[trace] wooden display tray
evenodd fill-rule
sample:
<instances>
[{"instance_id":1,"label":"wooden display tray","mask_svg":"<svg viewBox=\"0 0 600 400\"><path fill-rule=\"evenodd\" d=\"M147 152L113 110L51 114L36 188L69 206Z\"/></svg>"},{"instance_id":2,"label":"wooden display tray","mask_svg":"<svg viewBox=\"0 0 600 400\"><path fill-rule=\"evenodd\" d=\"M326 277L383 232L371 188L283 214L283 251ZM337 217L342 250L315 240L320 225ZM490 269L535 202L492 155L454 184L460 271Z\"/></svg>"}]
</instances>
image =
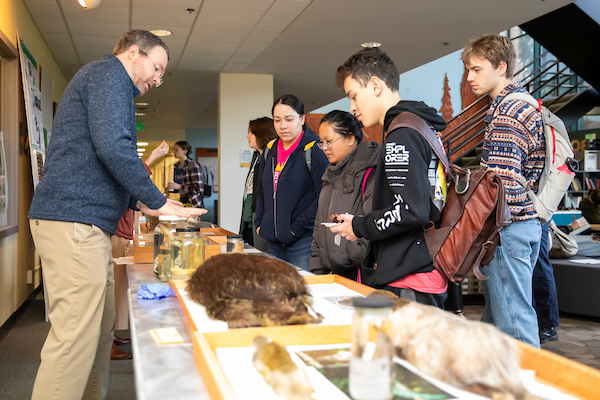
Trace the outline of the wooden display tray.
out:
<instances>
[{"instance_id":1,"label":"wooden display tray","mask_svg":"<svg viewBox=\"0 0 600 400\"><path fill-rule=\"evenodd\" d=\"M220 347L250 347L255 336L260 335L269 337L283 345L324 345L350 342L350 325L299 325L275 327L234 329L223 332L211 333L202 333L198 331L178 291L185 288L185 281L179 280L170 282L184 310L193 331L193 353L197 365L211 399L215 400L235 400L236 396L216 356L216 349ZM570 395L580 399L597 399L600 385L600 371L542 349L517 341L521 352L521 368L535 371L537 380L547 385L557 388ZM306 284L329 283L338 283L366 296L374 289L337 275L304 276Z\"/></svg>"},{"instance_id":2,"label":"wooden display tray","mask_svg":"<svg viewBox=\"0 0 600 400\"><path fill-rule=\"evenodd\" d=\"M200 228L200 233L203 237L208 238L218 243L223 244L227 243L227 235L234 235L234 233L226 230L220 227L214 228Z\"/></svg>"}]
</instances>

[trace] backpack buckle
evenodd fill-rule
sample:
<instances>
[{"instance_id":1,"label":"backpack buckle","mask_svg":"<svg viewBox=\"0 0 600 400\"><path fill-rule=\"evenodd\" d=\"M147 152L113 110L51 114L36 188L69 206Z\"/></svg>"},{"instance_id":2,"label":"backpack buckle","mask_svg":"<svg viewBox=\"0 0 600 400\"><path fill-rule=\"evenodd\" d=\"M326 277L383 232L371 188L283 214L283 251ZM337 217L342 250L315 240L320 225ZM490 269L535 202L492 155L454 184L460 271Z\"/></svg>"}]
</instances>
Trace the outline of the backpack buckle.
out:
<instances>
[{"instance_id":1,"label":"backpack buckle","mask_svg":"<svg viewBox=\"0 0 600 400\"><path fill-rule=\"evenodd\" d=\"M423 227L424 232L426 232L435 228L435 224L431 221L430 221L425 225Z\"/></svg>"}]
</instances>

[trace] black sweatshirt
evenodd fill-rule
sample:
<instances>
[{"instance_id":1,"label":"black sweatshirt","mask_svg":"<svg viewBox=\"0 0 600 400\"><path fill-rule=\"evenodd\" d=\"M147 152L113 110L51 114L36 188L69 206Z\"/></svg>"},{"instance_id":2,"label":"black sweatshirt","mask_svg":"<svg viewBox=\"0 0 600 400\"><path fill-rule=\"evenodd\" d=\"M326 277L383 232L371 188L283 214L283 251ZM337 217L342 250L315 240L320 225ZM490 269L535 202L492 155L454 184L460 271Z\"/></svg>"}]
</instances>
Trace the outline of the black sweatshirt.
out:
<instances>
[{"instance_id":1,"label":"black sweatshirt","mask_svg":"<svg viewBox=\"0 0 600 400\"><path fill-rule=\"evenodd\" d=\"M437 222L440 218L440 211L433 205L431 197L431 182L428 175L430 167L435 170L437 159L433 151L425 139L418 131L408 128L394 129L385 139L383 151L375 172L373 203L373 211L363 217L355 216L353 220L353 229L357 237L364 237L371 242L367 257L364 261L361 270L362 282L373 287L382 287L412 273L431 272L433 267L423 235L423 226L430 221ZM395 117L402 112L409 111L423 118L437 131L445 130L446 122L435 110L422 102L408 101L401 101L386 113L384 124L384 131Z\"/></svg>"}]
</instances>

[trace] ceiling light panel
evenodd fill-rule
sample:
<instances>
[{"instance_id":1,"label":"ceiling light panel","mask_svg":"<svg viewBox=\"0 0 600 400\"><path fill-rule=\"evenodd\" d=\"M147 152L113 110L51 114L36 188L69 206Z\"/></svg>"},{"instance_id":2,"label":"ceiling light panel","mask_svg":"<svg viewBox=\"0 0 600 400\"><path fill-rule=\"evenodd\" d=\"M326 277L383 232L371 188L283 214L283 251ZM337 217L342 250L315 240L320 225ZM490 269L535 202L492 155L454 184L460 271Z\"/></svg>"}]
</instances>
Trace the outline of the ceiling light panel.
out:
<instances>
[{"instance_id":1,"label":"ceiling light panel","mask_svg":"<svg viewBox=\"0 0 600 400\"><path fill-rule=\"evenodd\" d=\"M211 13L222 13L233 14L248 15L263 16L271 6L274 0L255 0L251 1L245 0L204 0L202 8L202 13L206 12Z\"/></svg>"},{"instance_id":2,"label":"ceiling light panel","mask_svg":"<svg viewBox=\"0 0 600 400\"><path fill-rule=\"evenodd\" d=\"M141 29L150 31L156 29L163 29L171 31L173 33L169 36L163 37L160 38L165 42L173 40L185 40L189 34L191 27L186 26L186 27L174 25L167 25L163 23L159 24L151 24L153 25L143 23L139 24L132 24L132 29Z\"/></svg>"}]
</instances>

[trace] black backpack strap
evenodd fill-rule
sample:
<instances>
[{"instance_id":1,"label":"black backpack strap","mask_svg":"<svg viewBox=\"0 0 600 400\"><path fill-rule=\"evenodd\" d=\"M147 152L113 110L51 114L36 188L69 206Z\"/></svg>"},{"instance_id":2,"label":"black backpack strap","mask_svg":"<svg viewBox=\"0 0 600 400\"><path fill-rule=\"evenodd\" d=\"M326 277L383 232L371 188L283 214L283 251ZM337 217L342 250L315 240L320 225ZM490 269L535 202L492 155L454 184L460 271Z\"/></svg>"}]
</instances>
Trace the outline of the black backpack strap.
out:
<instances>
[{"instance_id":1,"label":"black backpack strap","mask_svg":"<svg viewBox=\"0 0 600 400\"><path fill-rule=\"evenodd\" d=\"M311 170L312 152L312 148L316 142L317 141L312 141L306 145L305 144L304 151L303 150L305 164L308 171L309 175L311 174Z\"/></svg>"},{"instance_id":2,"label":"black backpack strap","mask_svg":"<svg viewBox=\"0 0 600 400\"><path fill-rule=\"evenodd\" d=\"M449 177L451 173L449 160L443 148L440 140L437 134L424 119L411 112L402 112L393 119L385 133L385 138L393 130L404 127L413 129L417 131L425 138L440 161L444 166L444 167Z\"/></svg>"}]
</instances>

